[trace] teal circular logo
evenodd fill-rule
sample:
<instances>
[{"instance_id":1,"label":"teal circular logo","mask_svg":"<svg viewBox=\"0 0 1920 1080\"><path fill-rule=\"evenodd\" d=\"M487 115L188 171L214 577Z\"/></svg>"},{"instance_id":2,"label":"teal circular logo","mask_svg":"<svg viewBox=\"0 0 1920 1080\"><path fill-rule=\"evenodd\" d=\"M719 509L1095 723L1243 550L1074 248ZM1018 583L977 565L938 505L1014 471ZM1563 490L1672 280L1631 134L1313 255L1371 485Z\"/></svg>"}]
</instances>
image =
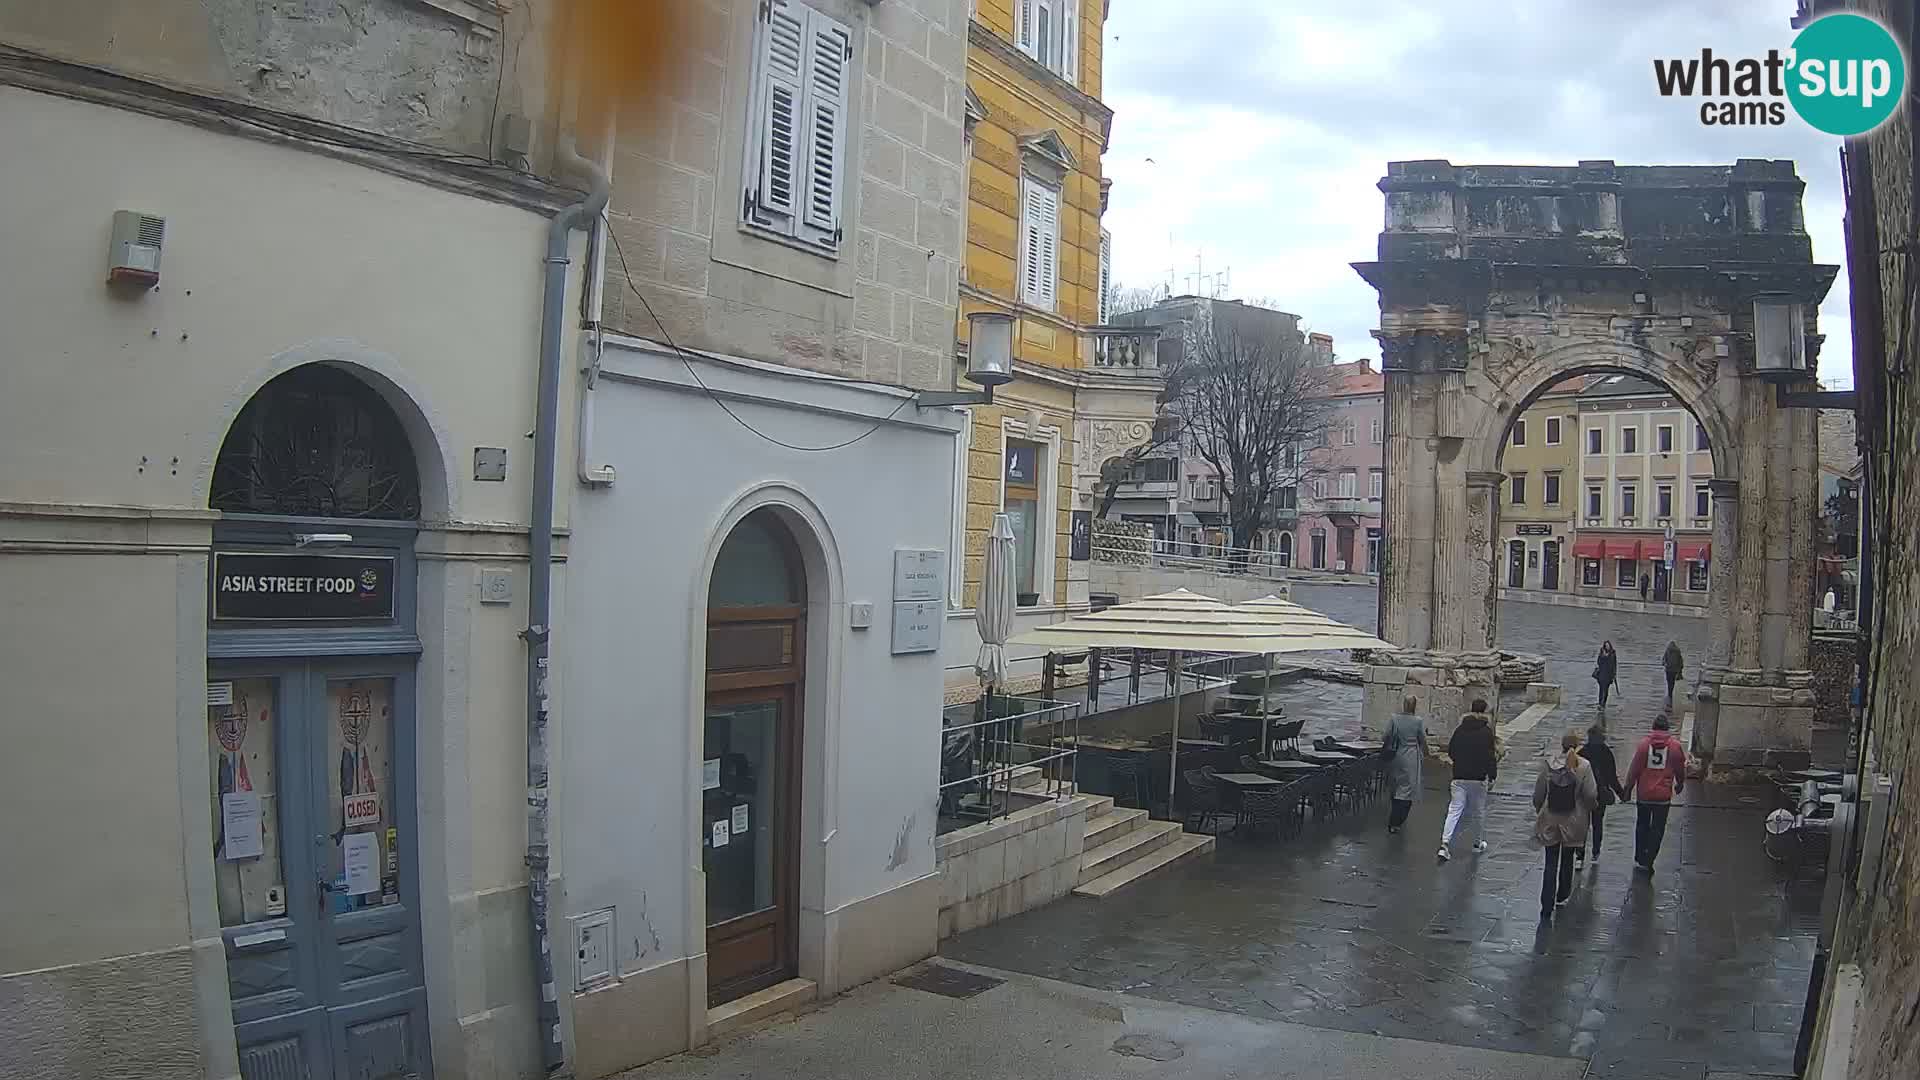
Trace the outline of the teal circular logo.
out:
<instances>
[{"instance_id":1,"label":"teal circular logo","mask_svg":"<svg viewBox=\"0 0 1920 1080\"><path fill-rule=\"evenodd\" d=\"M1850 136L1871 131L1893 114L1905 93L1906 61L1895 38L1875 20L1856 14L1844 13L1823 17L1805 27L1795 39L1787 92L1795 111L1814 128L1833 135Z\"/></svg>"}]
</instances>

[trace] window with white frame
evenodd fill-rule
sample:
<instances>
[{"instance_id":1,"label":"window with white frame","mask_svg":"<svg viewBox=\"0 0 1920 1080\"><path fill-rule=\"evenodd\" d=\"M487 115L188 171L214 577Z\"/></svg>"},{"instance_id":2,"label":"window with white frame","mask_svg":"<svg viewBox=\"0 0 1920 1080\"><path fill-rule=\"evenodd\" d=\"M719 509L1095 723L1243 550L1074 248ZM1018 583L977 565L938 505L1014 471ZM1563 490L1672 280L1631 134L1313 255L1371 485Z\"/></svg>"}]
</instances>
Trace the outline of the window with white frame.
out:
<instances>
[{"instance_id":1,"label":"window with white frame","mask_svg":"<svg viewBox=\"0 0 1920 1080\"><path fill-rule=\"evenodd\" d=\"M1674 447L1674 428L1670 425L1659 425L1656 430L1656 450L1661 453L1671 453Z\"/></svg>"},{"instance_id":2,"label":"window with white frame","mask_svg":"<svg viewBox=\"0 0 1920 1080\"><path fill-rule=\"evenodd\" d=\"M1509 442L1511 447L1523 447L1527 445L1527 423L1525 418L1515 420Z\"/></svg>"},{"instance_id":3,"label":"window with white frame","mask_svg":"<svg viewBox=\"0 0 1920 1080\"><path fill-rule=\"evenodd\" d=\"M1510 474L1508 484L1510 495L1510 500L1513 505L1525 505L1527 501L1527 474L1522 472Z\"/></svg>"},{"instance_id":4,"label":"window with white frame","mask_svg":"<svg viewBox=\"0 0 1920 1080\"><path fill-rule=\"evenodd\" d=\"M1598 455L1604 453L1604 428L1588 428L1587 433L1587 455Z\"/></svg>"},{"instance_id":5,"label":"window with white frame","mask_svg":"<svg viewBox=\"0 0 1920 1080\"><path fill-rule=\"evenodd\" d=\"M1709 485L1697 485L1694 490L1694 517L1702 519L1710 518L1711 513L1711 495Z\"/></svg>"},{"instance_id":6,"label":"window with white frame","mask_svg":"<svg viewBox=\"0 0 1920 1080\"><path fill-rule=\"evenodd\" d=\"M1561 493L1561 474L1557 472L1548 472L1543 475L1543 500L1545 505L1549 507L1555 507L1560 505Z\"/></svg>"},{"instance_id":7,"label":"window with white frame","mask_svg":"<svg viewBox=\"0 0 1920 1080\"><path fill-rule=\"evenodd\" d=\"M1600 518L1602 514L1602 489L1598 486L1588 486L1586 503L1587 507L1586 514L1587 518Z\"/></svg>"},{"instance_id":8,"label":"window with white frame","mask_svg":"<svg viewBox=\"0 0 1920 1080\"><path fill-rule=\"evenodd\" d=\"M1337 496L1344 499L1354 499L1357 494L1357 471L1352 469L1346 469L1339 474L1338 479Z\"/></svg>"},{"instance_id":9,"label":"window with white frame","mask_svg":"<svg viewBox=\"0 0 1920 1080\"><path fill-rule=\"evenodd\" d=\"M1545 421L1545 444L1551 446L1556 446L1561 444L1562 421L1560 417L1548 417Z\"/></svg>"},{"instance_id":10,"label":"window with white frame","mask_svg":"<svg viewBox=\"0 0 1920 1080\"><path fill-rule=\"evenodd\" d=\"M1058 256L1060 224L1060 190L1042 183L1031 176L1023 175L1021 182L1020 293L1022 302L1047 311L1055 311L1057 302Z\"/></svg>"},{"instance_id":11,"label":"window with white frame","mask_svg":"<svg viewBox=\"0 0 1920 1080\"><path fill-rule=\"evenodd\" d=\"M1370 423L1370 442L1376 445L1383 444L1383 421L1379 418L1373 418Z\"/></svg>"},{"instance_id":12,"label":"window with white frame","mask_svg":"<svg viewBox=\"0 0 1920 1080\"><path fill-rule=\"evenodd\" d=\"M1699 451L1706 451L1710 449L1710 442L1706 428L1696 421L1694 425L1694 450Z\"/></svg>"},{"instance_id":13,"label":"window with white frame","mask_svg":"<svg viewBox=\"0 0 1920 1080\"><path fill-rule=\"evenodd\" d=\"M1018 47L1070 83L1077 82L1079 42L1079 0L1018 0L1016 35Z\"/></svg>"},{"instance_id":14,"label":"window with white frame","mask_svg":"<svg viewBox=\"0 0 1920 1080\"><path fill-rule=\"evenodd\" d=\"M1656 518L1671 518L1673 514L1673 486L1669 484L1661 484L1656 486Z\"/></svg>"},{"instance_id":15,"label":"window with white frame","mask_svg":"<svg viewBox=\"0 0 1920 1080\"><path fill-rule=\"evenodd\" d=\"M748 226L794 240L821 254L836 254L842 242L840 211L848 145L847 118L850 86L856 75L852 62L852 34L849 26L794 0L769 0L761 6L755 35L754 72L743 179L743 221Z\"/></svg>"},{"instance_id":16,"label":"window with white frame","mask_svg":"<svg viewBox=\"0 0 1920 1080\"><path fill-rule=\"evenodd\" d=\"M1635 518L1637 514L1637 489L1635 484L1622 484L1620 488L1620 517L1628 519Z\"/></svg>"},{"instance_id":17,"label":"window with white frame","mask_svg":"<svg viewBox=\"0 0 1920 1080\"><path fill-rule=\"evenodd\" d=\"M1353 446L1356 442L1356 425L1354 421L1349 420L1344 423L1342 427L1342 445L1347 446Z\"/></svg>"},{"instance_id":18,"label":"window with white frame","mask_svg":"<svg viewBox=\"0 0 1920 1080\"><path fill-rule=\"evenodd\" d=\"M1638 430L1637 426L1623 426L1620 430L1620 452L1624 454L1632 454L1637 453L1637 440Z\"/></svg>"},{"instance_id":19,"label":"window with white frame","mask_svg":"<svg viewBox=\"0 0 1920 1080\"><path fill-rule=\"evenodd\" d=\"M1323 500L1326 496L1326 487L1324 478L1315 478L1312 482L1311 489L1314 500Z\"/></svg>"},{"instance_id":20,"label":"window with white frame","mask_svg":"<svg viewBox=\"0 0 1920 1080\"><path fill-rule=\"evenodd\" d=\"M1384 469L1369 469L1369 498L1378 500L1383 497Z\"/></svg>"}]
</instances>

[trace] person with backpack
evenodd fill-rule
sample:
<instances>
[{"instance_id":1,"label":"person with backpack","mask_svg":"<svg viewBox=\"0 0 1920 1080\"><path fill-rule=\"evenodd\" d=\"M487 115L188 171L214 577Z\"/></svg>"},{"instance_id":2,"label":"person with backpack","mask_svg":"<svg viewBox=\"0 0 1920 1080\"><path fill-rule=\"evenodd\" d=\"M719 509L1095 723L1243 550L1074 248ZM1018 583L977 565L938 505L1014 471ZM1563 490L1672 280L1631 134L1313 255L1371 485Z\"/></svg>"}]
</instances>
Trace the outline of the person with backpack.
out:
<instances>
[{"instance_id":1,"label":"person with backpack","mask_svg":"<svg viewBox=\"0 0 1920 1080\"><path fill-rule=\"evenodd\" d=\"M1588 740L1580 753L1592 768L1598 791L1598 799L1591 813L1590 838L1586 847L1576 850L1575 857L1579 864L1597 865L1601 848L1604 814L1607 807L1617 801L1627 799L1627 793L1618 776L1616 758L1606 739L1604 726L1597 723L1588 728Z\"/></svg>"},{"instance_id":2,"label":"person with backpack","mask_svg":"<svg viewBox=\"0 0 1920 1080\"><path fill-rule=\"evenodd\" d=\"M1472 702L1472 710L1462 715L1460 723L1449 739L1447 753L1452 762L1451 798L1438 855L1439 860L1445 861L1451 858L1450 846L1464 817L1475 834L1474 851L1483 852L1487 847L1483 826L1485 799L1497 775L1498 749L1486 701L1477 697Z\"/></svg>"},{"instance_id":3,"label":"person with backpack","mask_svg":"<svg viewBox=\"0 0 1920 1080\"><path fill-rule=\"evenodd\" d=\"M1603 641L1598 653L1593 671L1593 677L1598 686L1598 702L1603 709L1606 704L1609 693L1617 681L1617 655L1610 639Z\"/></svg>"},{"instance_id":4,"label":"person with backpack","mask_svg":"<svg viewBox=\"0 0 1920 1080\"><path fill-rule=\"evenodd\" d=\"M1536 811L1534 837L1543 849L1545 858L1541 891L1541 921L1551 922L1556 905L1564 903L1572 896L1576 850L1586 843L1590 815L1599 798L1593 768L1579 754L1580 736L1574 731L1563 735L1559 754L1549 752L1537 772L1533 801Z\"/></svg>"},{"instance_id":5,"label":"person with backpack","mask_svg":"<svg viewBox=\"0 0 1920 1080\"><path fill-rule=\"evenodd\" d=\"M1638 803L1635 839L1635 863L1650 876L1663 841L1672 799L1684 789L1686 757L1678 739L1670 734L1671 718L1663 712L1653 720L1653 730L1636 749L1625 780L1625 786Z\"/></svg>"},{"instance_id":6,"label":"person with backpack","mask_svg":"<svg viewBox=\"0 0 1920 1080\"><path fill-rule=\"evenodd\" d=\"M1684 658L1681 650L1676 641L1670 640L1663 656L1663 663L1667 684L1667 707L1672 708L1674 689L1676 684L1684 674Z\"/></svg>"}]
</instances>

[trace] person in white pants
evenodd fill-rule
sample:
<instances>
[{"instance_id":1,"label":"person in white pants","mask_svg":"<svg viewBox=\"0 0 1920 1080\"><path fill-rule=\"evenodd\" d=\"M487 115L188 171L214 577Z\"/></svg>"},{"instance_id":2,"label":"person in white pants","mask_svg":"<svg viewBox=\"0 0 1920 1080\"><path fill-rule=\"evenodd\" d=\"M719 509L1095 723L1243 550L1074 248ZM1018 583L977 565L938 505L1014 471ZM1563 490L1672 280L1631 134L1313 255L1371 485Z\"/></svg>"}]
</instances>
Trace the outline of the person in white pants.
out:
<instances>
[{"instance_id":1,"label":"person in white pants","mask_svg":"<svg viewBox=\"0 0 1920 1080\"><path fill-rule=\"evenodd\" d=\"M1498 755L1493 729L1485 700L1477 697L1449 740L1448 753L1454 766L1450 802L1438 856L1443 862L1451 857L1451 846L1463 820L1475 838L1473 848L1477 853L1487 849L1483 824L1486 797L1497 774Z\"/></svg>"}]
</instances>

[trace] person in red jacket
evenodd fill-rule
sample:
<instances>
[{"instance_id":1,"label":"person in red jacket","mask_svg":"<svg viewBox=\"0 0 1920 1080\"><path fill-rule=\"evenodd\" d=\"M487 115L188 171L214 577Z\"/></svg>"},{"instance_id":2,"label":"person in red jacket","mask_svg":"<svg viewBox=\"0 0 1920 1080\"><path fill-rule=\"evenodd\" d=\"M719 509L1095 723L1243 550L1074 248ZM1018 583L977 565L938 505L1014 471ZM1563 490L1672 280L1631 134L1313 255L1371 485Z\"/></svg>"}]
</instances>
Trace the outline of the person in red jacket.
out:
<instances>
[{"instance_id":1,"label":"person in red jacket","mask_svg":"<svg viewBox=\"0 0 1920 1080\"><path fill-rule=\"evenodd\" d=\"M1625 780L1627 791L1638 801L1635 837L1635 863L1650 875L1663 841L1672 799L1684 789L1686 760L1680 741L1670 733L1670 718L1663 712L1653 721L1653 730L1637 747Z\"/></svg>"}]
</instances>

